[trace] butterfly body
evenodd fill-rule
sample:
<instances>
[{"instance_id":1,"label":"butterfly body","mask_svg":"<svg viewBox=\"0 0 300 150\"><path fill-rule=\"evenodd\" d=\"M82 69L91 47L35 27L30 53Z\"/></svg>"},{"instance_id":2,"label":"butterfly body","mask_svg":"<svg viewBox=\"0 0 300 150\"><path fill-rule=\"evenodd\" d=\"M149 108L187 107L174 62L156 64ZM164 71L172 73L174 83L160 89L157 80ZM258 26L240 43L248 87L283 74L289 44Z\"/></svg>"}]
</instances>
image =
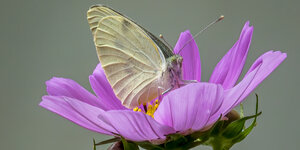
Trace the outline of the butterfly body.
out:
<instances>
[{"instance_id":1,"label":"butterfly body","mask_svg":"<svg viewBox=\"0 0 300 150\"><path fill-rule=\"evenodd\" d=\"M88 12L88 20L93 36L99 60L107 78L114 92L126 108L133 108L146 103L171 90L178 87L183 84L182 75L182 57L173 53L171 49L167 46L159 39L151 33L131 20L131 19L108 7L99 5L90 8Z\"/></svg>"},{"instance_id":2,"label":"butterfly body","mask_svg":"<svg viewBox=\"0 0 300 150\"><path fill-rule=\"evenodd\" d=\"M180 84L181 86L183 80L182 79L182 64L183 58L179 55L174 55L166 59L167 63L167 72L169 72L169 78L172 79L168 81L171 83L171 88L176 88L180 87Z\"/></svg>"}]
</instances>

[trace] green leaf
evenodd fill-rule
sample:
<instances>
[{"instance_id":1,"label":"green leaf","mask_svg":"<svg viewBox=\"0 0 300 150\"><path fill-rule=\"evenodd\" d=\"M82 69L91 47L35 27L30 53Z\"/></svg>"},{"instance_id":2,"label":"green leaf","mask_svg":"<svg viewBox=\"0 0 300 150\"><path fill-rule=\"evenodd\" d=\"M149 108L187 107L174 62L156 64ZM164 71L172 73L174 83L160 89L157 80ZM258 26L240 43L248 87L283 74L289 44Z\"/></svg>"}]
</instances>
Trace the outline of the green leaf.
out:
<instances>
[{"instance_id":1,"label":"green leaf","mask_svg":"<svg viewBox=\"0 0 300 150\"><path fill-rule=\"evenodd\" d=\"M118 137L117 137L103 141L99 142L100 143L95 143L95 141L93 138L94 145L97 146L111 143L116 142L122 140Z\"/></svg>"},{"instance_id":2,"label":"green leaf","mask_svg":"<svg viewBox=\"0 0 300 150\"><path fill-rule=\"evenodd\" d=\"M168 135L167 138L168 139L166 143L165 144L165 148L170 149L174 149L182 146L188 142L188 139L182 135L180 134L170 134L172 135Z\"/></svg>"},{"instance_id":3,"label":"green leaf","mask_svg":"<svg viewBox=\"0 0 300 150\"><path fill-rule=\"evenodd\" d=\"M186 136L189 140L193 140L195 142L204 142L209 139L210 133L211 131L209 130L205 132L201 131L195 132L187 136Z\"/></svg>"},{"instance_id":4,"label":"green leaf","mask_svg":"<svg viewBox=\"0 0 300 150\"><path fill-rule=\"evenodd\" d=\"M255 126L256 122L257 115L258 116L262 114L262 112L260 112L254 115L245 117L241 119L231 123L231 124L227 125L229 126L227 127L222 135L227 138L232 138L236 136L241 133L244 133L247 129L248 132L247 136L250 132L251 132L252 128ZM252 119L253 117L254 119L254 120L250 126L242 132L241 132L244 126L246 120ZM249 129L250 128L251 128L251 130ZM253 127L251 127L252 125ZM249 132L248 130L250 130Z\"/></svg>"},{"instance_id":5,"label":"green leaf","mask_svg":"<svg viewBox=\"0 0 300 150\"><path fill-rule=\"evenodd\" d=\"M184 136L180 134L171 134L167 136L169 142L170 141L175 141L183 138L184 139L186 140Z\"/></svg>"},{"instance_id":6,"label":"green leaf","mask_svg":"<svg viewBox=\"0 0 300 150\"><path fill-rule=\"evenodd\" d=\"M146 142L138 142L135 144L139 144L137 145L147 150L164 150L164 148L160 145L155 145L149 142L145 141Z\"/></svg>"},{"instance_id":7,"label":"green leaf","mask_svg":"<svg viewBox=\"0 0 300 150\"><path fill-rule=\"evenodd\" d=\"M93 137L93 150L97 150L96 149L95 139Z\"/></svg>"},{"instance_id":8,"label":"green leaf","mask_svg":"<svg viewBox=\"0 0 300 150\"><path fill-rule=\"evenodd\" d=\"M242 132L235 138L234 138L233 142L236 143L241 141L246 138L248 134L249 134L256 125L256 123L257 117L263 112L258 113L258 96L256 93L256 112L255 112L256 114L254 115L255 117L251 125Z\"/></svg>"},{"instance_id":9,"label":"green leaf","mask_svg":"<svg viewBox=\"0 0 300 150\"><path fill-rule=\"evenodd\" d=\"M210 133L210 136L216 136L220 134L222 130L224 125L224 121L222 120L221 120L217 122L213 127Z\"/></svg>"},{"instance_id":10,"label":"green leaf","mask_svg":"<svg viewBox=\"0 0 300 150\"><path fill-rule=\"evenodd\" d=\"M229 124L224 131L222 135L227 138L233 138L235 137L242 132L243 129L246 121L250 119L254 118L254 120L252 124L251 126L250 124L250 127L255 125L257 116L258 116L263 112L258 113L258 97L256 93L256 108L255 115L244 117ZM247 135L249 134L252 129L251 129Z\"/></svg>"},{"instance_id":11,"label":"green leaf","mask_svg":"<svg viewBox=\"0 0 300 150\"><path fill-rule=\"evenodd\" d=\"M128 141L122 137L121 138L121 142L122 140L124 150L139 150L139 148L137 144L133 142Z\"/></svg>"},{"instance_id":12,"label":"green leaf","mask_svg":"<svg viewBox=\"0 0 300 150\"><path fill-rule=\"evenodd\" d=\"M205 140L198 140L200 141L196 141L190 142L188 143L183 146L183 149L190 149L198 146L204 143L205 142L207 141Z\"/></svg>"},{"instance_id":13,"label":"green leaf","mask_svg":"<svg viewBox=\"0 0 300 150\"><path fill-rule=\"evenodd\" d=\"M212 146L214 150L228 150L235 144L243 140L252 130L256 124L257 117L262 114L262 112L258 112L258 97L256 93L256 106L255 115L240 118L240 119L230 122L232 121L219 121L212 130L212 134L210 135L208 140L204 144ZM245 129L245 122L250 119L252 119L254 118L253 122L252 123L249 127Z\"/></svg>"},{"instance_id":14,"label":"green leaf","mask_svg":"<svg viewBox=\"0 0 300 150\"><path fill-rule=\"evenodd\" d=\"M222 127L223 129L224 121L221 120L223 116L221 115L223 114L221 114L218 119L214 124L209 131L209 136L212 135L218 135L218 132Z\"/></svg>"},{"instance_id":15,"label":"green leaf","mask_svg":"<svg viewBox=\"0 0 300 150\"><path fill-rule=\"evenodd\" d=\"M237 120L229 124L225 129L222 134L222 136L229 139L234 137L238 135L242 131L246 120L244 119L239 119L241 120Z\"/></svg>"}]
</instances>

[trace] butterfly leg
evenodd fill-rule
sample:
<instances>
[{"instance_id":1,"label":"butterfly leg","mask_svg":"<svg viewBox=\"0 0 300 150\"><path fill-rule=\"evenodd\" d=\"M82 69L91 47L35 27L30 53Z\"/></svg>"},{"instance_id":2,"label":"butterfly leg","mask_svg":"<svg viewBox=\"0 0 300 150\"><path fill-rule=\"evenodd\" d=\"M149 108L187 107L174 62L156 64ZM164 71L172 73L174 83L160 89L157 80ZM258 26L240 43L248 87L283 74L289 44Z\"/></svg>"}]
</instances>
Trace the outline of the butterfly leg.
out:
<instances>
[{"instance_id":1,"label":"butterfly leg","mask_svg":"<svg viewBox=\"0 0 300 150\"><path fill-rule=\"evenodd\" d=\"M192 83L196 83L199 81L195 80L186 80L180 79L180 81L179 85L182 86Z\"/></svg>"},{"instance_id":2,"label":"butterfly leg","mask_svg":"<svg viewBox=\"0 0 300 150\"><path fill-rule=\"evenodd\" d=\"M162 94L163 95L171 91L174 87L175 86L171 86L169 89L165 90Z\"/></svg>"},{"instance_id":3,"label":"butterfly leg","mask_svg":"<svg viewBox=\"0 0 300 150\"><path fill-rule=\"evenodd\" d=\"M158 100L161 101L162 100L162 96L167 93L170 92L173 88L174 90L174 86L172 84L171 87L166 90L160 94L158 96ZM159 91L160 91L160 89L165 89L161 87L158 87ZM159 92L159 93L160 93L160 92Z\"/></svg>"},{"instance_id":4,"label":"butterfly leg","mask_svg":"<svg viewBox=\"0 0 300 150\"><path fill-rule=\"evenodd\" d=\"M162 99L162 97L161 90L164 89L163 87L159 86L158 89L158 99L160 103Z\"/></svg>"}]
</instances>

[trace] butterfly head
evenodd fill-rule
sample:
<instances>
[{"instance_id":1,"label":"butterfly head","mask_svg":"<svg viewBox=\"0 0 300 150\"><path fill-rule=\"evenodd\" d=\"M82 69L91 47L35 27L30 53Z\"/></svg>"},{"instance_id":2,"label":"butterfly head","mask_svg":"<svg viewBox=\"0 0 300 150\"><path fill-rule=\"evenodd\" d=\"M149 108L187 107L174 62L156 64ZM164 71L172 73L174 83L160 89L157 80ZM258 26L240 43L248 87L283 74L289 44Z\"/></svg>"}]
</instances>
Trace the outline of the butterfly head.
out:
<instances>
[{"instance_id":1,"label":"butterfly head","mask_svg":"<svg viewBox=\"0 0 300 150\"><path fill-rule=\"evenodd\" d=\"M170 73L174 75L172 76L175 76L180 77L181 75L181 71L183 58L179 55L174 55L172 56L167 59L168 65L168 70L173 73Z\"/></svg>"},{"instance_id":2,"label":"butterfly head","mask_svg":"<svg viewBox=\"0 0 300 150\"><path fill-rule=\"evenodd\" d=\"M181 56L176 54L177 55L174 55L168 58L167 60L169 67L173 68L177 66L180 67L181 67L183 59Z\"/></svg>"}]
</instances>

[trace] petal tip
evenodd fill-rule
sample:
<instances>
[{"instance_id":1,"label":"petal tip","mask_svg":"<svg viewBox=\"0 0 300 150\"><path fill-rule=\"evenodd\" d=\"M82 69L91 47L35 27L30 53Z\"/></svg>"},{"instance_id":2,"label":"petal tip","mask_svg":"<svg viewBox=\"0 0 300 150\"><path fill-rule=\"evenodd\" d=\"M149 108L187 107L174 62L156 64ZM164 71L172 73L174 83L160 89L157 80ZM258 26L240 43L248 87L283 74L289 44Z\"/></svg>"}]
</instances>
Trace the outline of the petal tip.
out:
<instances>
[{"instance_id":1,"label":"petal tip","mask_svg":"<svg viewBox=\"0 0 300 150\"><path fill-rule=\"evenodd\" d=\"M193 36L192 35L189 29L186 30L180 33L179 39L183 39L187 37L189 38Z\"/></svg>"},{"instance_id":2,"label":"petal tip","mask_svg":"<svg viewBox=\"0 0 300 150\"><path fill-rule=\"evenodd\" d=\"M283 53L284 57L286 58L287 57L287 53Z\"/></svg>"},{"instance_id":3,"label":"petal tip","mask_svg":"<svg viewBox=\"0 0 300 150\"><path fill-rule=\"evenodd\" d=\"M247 20L244 25L245 26L249 26L250 22L251 21Z\"/></svg>"},{"instance_id":4,"label":"petal tip","mask_svg":"<svg viewBox=\"0 0 300 150\"><path fill-rule=\"evenodd\" d=\"M92 75L97 74L101 69L102 71L102 67L100 62L99 62L93 71Z\"/></svg>"},{"instance_id":5,"label":"petal tip","mask_svg":"<svg viewBox=\"0 0 300 150\"><path fill-rule=\"evenodd\" d=\"M180 33L182 33L191 34L190 30L188 29L183 32Z\"/></svg>"}]
</instances>

